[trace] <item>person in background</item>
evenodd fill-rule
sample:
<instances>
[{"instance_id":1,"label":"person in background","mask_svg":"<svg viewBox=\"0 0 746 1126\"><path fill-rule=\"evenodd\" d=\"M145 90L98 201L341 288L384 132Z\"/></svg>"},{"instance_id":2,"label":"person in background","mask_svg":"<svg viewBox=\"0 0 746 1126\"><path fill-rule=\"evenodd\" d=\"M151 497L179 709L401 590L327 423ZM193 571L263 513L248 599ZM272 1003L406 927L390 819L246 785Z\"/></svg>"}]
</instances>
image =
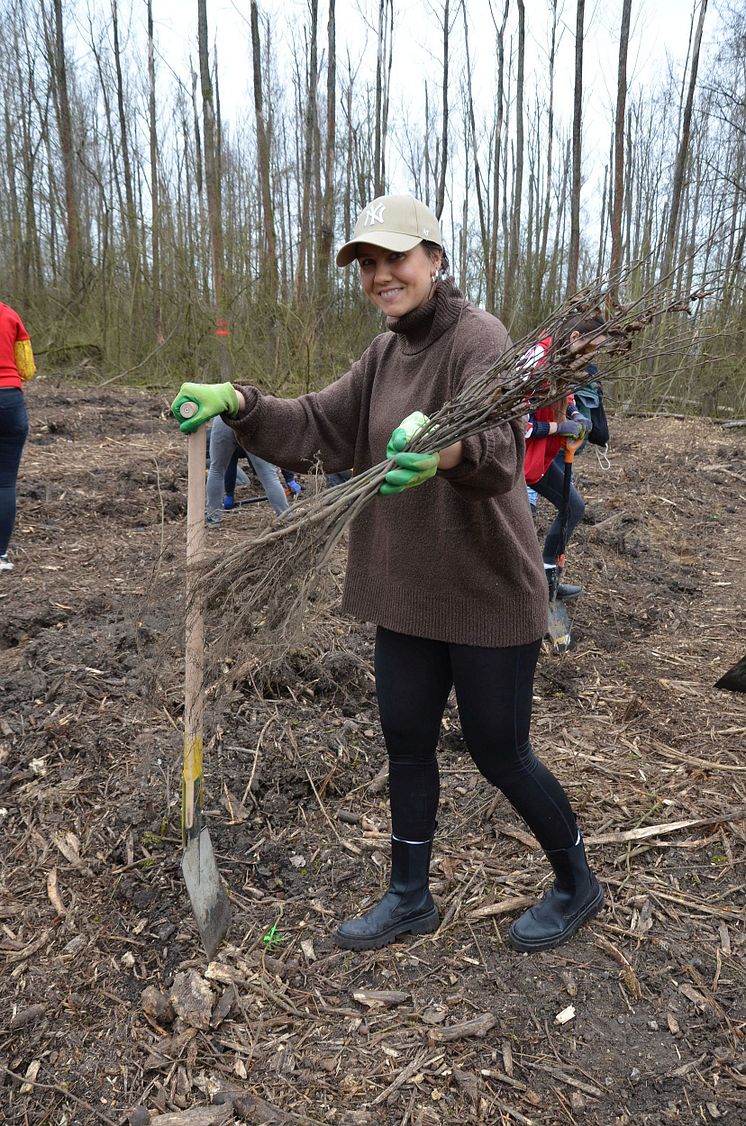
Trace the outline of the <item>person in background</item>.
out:
<instances>
[{"instance_id":1,"label":"person in background","mask_svg":"<svg viewBox=\"0 0 746 1126\"><path fill-rule=\"evenodd\" d=\"M533 518L536 518L538 514L538 501L539 495L536 490L527 484L527 494ZM598 366L594 363L589 363L585 370L589 377L589 381L595 381L598 375ZM588 412L580 409L583 405L577 390L574 395L575 403L580 413L588 417ZM561 447L554 460L563 470L564 462L564 454ZM576 457L585 448L588 438L588 434L586 433L583 443L576 452Z\"/></svg>"},{"instance_id":2,"label":"person in background","mask_svg":"<svg viewBox=\"0 0 746 1126\"><path fill-rule=\"evenodd\" d=\"M206 520L209 525L217 525L222 521L225 474L232 460L237 453L245 453L253 467L276 515L280 515L288 508L288 502L275 465L241 447L235 431L220 418L216 417L212 424L209 441L209 450L210 460L206 491Z\"/></svg>"},{"instance_id":3,"label":"person in background","mask_svg":"<svg viewBox=\"0 0 746 1126\"><path fill-rule=\"evenodd\" d=\"M434 452L413 453L407 447L432 414L483 373L511 345L506 330L495 317L470 305L451 279L437 216L409 194L376 198L358 216L353 237L338 251L337 266L357 265L364 295L386 316L386 328L341 377L321 391L281 400L248 385L184 383L171 408L176 418L183 403L197 404L197 412L179 425L187 433L220 413L242 443L300 472L308 472L318 453L328 474L353 466L358 474L389 458L393 463L378 494L350 526L343 610L377 626L374 661L379 714L389 759L389 795L392 825L390 881L385 895L361 916L343 921L335 933L336 944L352 951L380 948L405 933L426 934L438 928L439 914L429 889L429 869L439 801L438 741L449 692L455 687L465 745L481 773L503 792L537 837L556 876L553 887L509 928L508 943L521 952L548 949L567 941L603 904L603 891L588 866L575 817L561 784L535 755L529 738L534 672L547 619L546 582L525 491L523 421L505 423Z\"/></svg>"},{"instance_id":4,"label":"person in background","mask_svg":"<svg viewBox=\"0 0 746 1126\"><path fill-rule=\"evenodd\" d=\"M289 500L299 495L302 490L302 485L297 479L295 473L285 468L281 468L280 471L285 483L284 487L285 495Z\"/></svg>"},{"instance_id":5,"label":"person in background","mask_svg":"<svg viewBox=\"0 0 746 1126\"><path fill-rule=\"evenodd\" d=\"M527 493L532 516L536 517L538 513L538 493L534 489L527 485Z\"/></svg>"},{"instance_id":6,"label":"person in background","mask_svg":"<svg viewBox=\"0 0 746 1126\"><path fill-rule=\"evenodd\" d=\"M36 370L30 338L17 312L8 305L0 302L0 572L13 570L13 564L9 558L8 551L15 523L17 478L23 449L28 435L28 417L22 387L24 382L32 379Z\"/></svg>"},{"instance_id":7,"label":"person in background","mask_svg":"<svg viewBox=\"0 0 746 1126\"><path fill-rule=\"evenodd\" d=\"M582 595L582 586L557 582L562 519L561 512L564 476L563 440L578 441L588 435L593 427L591 421L577 409L573 395L568 395L547 406L529 411L526 433L526 450L524 473L530 502L532 495L545 497L558 510L545 538L542 554L550 595L556 590L557 599L571 600ZM560 327L555 340L549 336L542 338L524 358L524 364L530 367L541 366L546 360L551 348L563 344L578 345L585 352L595 350L594 339L584 340L588 334L597 333L597 340L602 334L604 320L594 316L575 316L566 320ZM586 505L575 484L571 481L566 522L565 549L574 530L583 517Z\"/></svg>"},{"instance_id":8,"label":"person in background","mask_svg":"<svg viewBox=\"0 0 746 1126\"><path fill-rule=\"evenodd\" d=\"M326 486L330 488L346 483L352 476L352 470L345 470L340 472L325 475ZM281 470L286 482L286 495L288 495L288 488L291 493L296 495L302 491L302 487L293 473L288 470Z\"/></svg>"}]
</instances>

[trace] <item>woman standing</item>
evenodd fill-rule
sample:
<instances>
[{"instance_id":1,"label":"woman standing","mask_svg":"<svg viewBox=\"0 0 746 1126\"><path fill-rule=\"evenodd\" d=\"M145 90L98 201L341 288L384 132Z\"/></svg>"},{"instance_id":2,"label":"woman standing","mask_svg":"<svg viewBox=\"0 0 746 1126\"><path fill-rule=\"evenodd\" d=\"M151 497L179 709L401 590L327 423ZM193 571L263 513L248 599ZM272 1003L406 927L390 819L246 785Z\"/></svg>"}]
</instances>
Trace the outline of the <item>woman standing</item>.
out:
<instances>
[{"instance_id":1,"label":"woman standing","mask_svg":"<svg viewBox=\"0 0 746 1126\"><path fill-rule=\"evenodd\" d=\"M428 416L485 371L510 344L503 324L467 303L450 278L437 217L411 195L375 198L358 217L353 237L336 255L341 268L357 261L364 293L386 316L387 331L376 337L347 373L322 391L287 400L270 397L251 386L184 384L171 409L178 419L181 403L191 400L199 409L181 428L189 432L220 412L242 444L293 469L306 472L318 451L328 474L353 465L358 473L388 457L396 462L380 492L351 527L343 609L376 625L375 670L379 712L388 755L392 835L391 877L388 891L371 910L340 925L334 940L347 949L378 948L406 933L429 933L440 921L427 884L439 797L437 750L441 721L451 688L455 686L464 740L480 772L503 792L539 839L558 878L551 890L510 928L509 941L518 950L541 950L565 942L603 903L603 894L587 863L574 816L561 785L534 755L529 739L533 676L547 615L546 583L525 492L523 424L505 424L428 455L404 449Z\"/></svg>"},{"instance_id":2,"label":"woman standing","mask_svg":"<svg viewBox=\"0 0 746 1126\"><path fill-rule=\"evenodd\" d=\"M16 485L22 452L28 433L28 418L22 390L22 382L32 379L36 371L30 339L19 315L9 306L0 302L0 572L13 570L13 565L8 556L8 548L14 527L16 514Z\"/></svg>"}]
</instances>

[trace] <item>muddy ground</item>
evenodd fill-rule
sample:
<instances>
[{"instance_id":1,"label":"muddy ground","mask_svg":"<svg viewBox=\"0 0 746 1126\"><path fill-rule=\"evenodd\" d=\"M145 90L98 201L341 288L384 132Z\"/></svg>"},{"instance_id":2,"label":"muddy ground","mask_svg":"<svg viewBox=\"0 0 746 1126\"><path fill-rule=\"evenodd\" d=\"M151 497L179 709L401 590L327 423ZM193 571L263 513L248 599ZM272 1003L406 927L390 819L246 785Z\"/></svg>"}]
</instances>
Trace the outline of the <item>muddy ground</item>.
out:
<instances>
[{"instance_id":1,"label":"muddy ground","mask_svg":"<svg viewBox=\"0 0 746 1126\"><path fill-rule=\"evenodd\" d=\"M613 418L609 466L586 451L577 465L589 512L575 539L569 575L588 590L575 612L575 648L563 657L543 653L536 683L534 745L569 788L607 896L607 909L561 950L531 957L511 952L503 938L511 919L547 885L547 867L532 836L471 767L452 708L442 725L443 796L432 876L444 923L436 934L363 955L335 950L331 937L338 920L373 901L386 879L387 798L370 663L372 631L318 605L308 616L308 636L274 670L257 666L254 678L209 706L206 759L208 823L235 912L228 939L208 968L179 871L185 448L161 397L113 388L72 389L47 380L28 389L31 432L21 471L13 572L0 575L0 865L0 1121L24 1126L161 1121L162 1126L210 1126L214 1123L330 1123L336 1126L437 1126L441 1123L648 1124L746 1121L744 914L746 697L713 689L714 681L746 651L743 597L746 550L746 431L697 420ZM265 504L236 508L213 535L234 543L271 519Z\"/></svg>"}]
</instances>

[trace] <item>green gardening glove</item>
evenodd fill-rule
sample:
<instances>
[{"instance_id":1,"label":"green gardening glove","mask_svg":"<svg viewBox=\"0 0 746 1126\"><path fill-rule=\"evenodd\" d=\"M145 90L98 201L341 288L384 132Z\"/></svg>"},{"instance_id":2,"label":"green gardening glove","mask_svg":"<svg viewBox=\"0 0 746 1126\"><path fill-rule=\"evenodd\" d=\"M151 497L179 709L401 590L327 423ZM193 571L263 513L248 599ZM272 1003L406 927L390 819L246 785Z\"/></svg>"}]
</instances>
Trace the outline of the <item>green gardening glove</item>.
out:
<instances>
[{"instance_id":1,"label":"green gardening glove","mask_svg":"<svg viewBox=\"0 0 746 1126\"><path fill-rule=\"evenodd\" d=\"M224 413L235 416L240 408L235 390L230 382L219 384L188 383L183 383L177 396L171 404L171 412L179 420L181 432L190 433L215 416ZM184 403L196 404L198 410L187 418L182 417L180 409Z\"/></svg>"},{"instance_id":2,"label":"green gardening glove","mask_svg":"<svg viewBox=\"0 0 746 1126\"><path fill-rule=\"evenodd\" d=\"M405 448L422 428L429 424L429 418L418 411L407 416L393 432L386 449L387 458L395 460L398 468L390 470L379 490L380 494L385 496L398 494L404 490L419 485L436 474L439 463L439 453L422 453L406 452Z\"/></svg>"}]
</instances>

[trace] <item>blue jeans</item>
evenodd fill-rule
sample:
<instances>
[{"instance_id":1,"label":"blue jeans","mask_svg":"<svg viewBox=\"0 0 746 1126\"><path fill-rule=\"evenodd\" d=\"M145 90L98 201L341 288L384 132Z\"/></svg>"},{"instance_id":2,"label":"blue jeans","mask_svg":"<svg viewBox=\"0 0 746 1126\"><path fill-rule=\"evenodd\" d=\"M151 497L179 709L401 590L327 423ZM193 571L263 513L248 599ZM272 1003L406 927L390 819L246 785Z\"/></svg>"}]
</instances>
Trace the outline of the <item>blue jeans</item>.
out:
<instances>
[{"instance_id":1,"label":"blue jeans","mask_svg":"<svg viewBox=\"0 0 746 1126\"><path fill-rule=\"evenodd\" d=\"M23 392L16 388L0 388L0 555L4 555L7 551L15 523L16 511L16 485L23 447L28 435L28 419Z\"/></svg>"},{"instance_id":2,"label":"blue jeans","mask_svg":"<svg viewBox=\"0 0 746 1126\"><path fill-rule=\"evenodd\" d=\"M224 477L229 464L237 451L246 454L255 470L270 503L276 514L280 515L289 506L275 466L242 448L236 439L235 432L220 417L216 417L213 421L210 433L210 465L207 480L207 491L206 506L207 516L214 522L219 522L223 513Z\"/></svg>"},{"instance_id":3,"label":"blue jeans","mask_svg":"<svg viewBox=\"0 0 746 1126\"><path fill-rule=\"evenodd\" d=\"M564 477L564 456L561 452L551 464L540 481L532 483L532 488L541 496L547 499L557 508L558 512L547 534L542 552L544 563L557 565L561 536L561 525L560 514ZM582 519L585 509L585 501L571 482L566 529L565 549L575 527Z\"/></svg>"}]
</instances>

